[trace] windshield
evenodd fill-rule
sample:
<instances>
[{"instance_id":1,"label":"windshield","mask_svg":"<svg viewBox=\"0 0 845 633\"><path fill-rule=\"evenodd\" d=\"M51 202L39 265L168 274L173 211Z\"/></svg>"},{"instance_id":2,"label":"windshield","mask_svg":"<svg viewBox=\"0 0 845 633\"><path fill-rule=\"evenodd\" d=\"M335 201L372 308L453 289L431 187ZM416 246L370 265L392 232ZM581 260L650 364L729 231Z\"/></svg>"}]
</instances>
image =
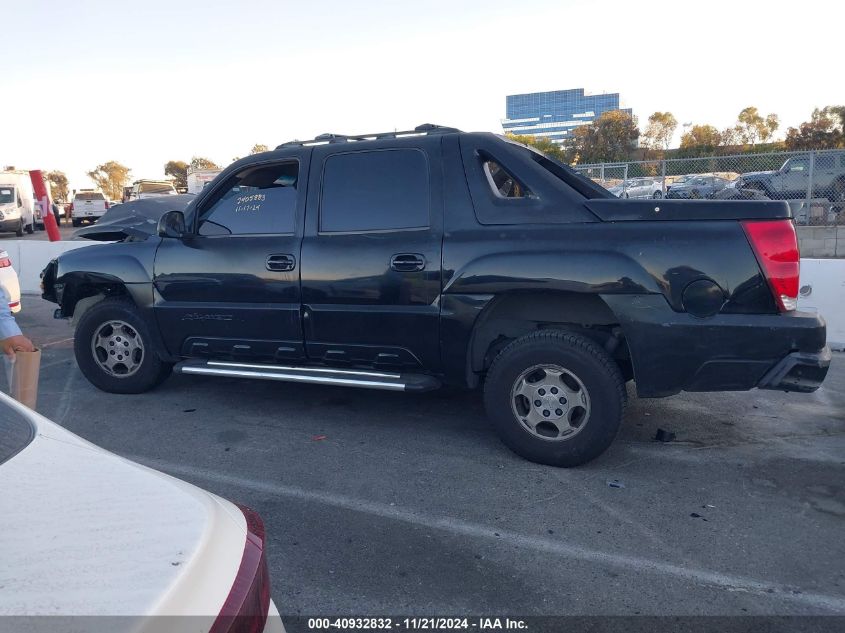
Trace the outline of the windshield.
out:
<instances>
[{"instance_id":1,"label":"windshield","mask_svg":"<svg viewBox=\"0 0 845 633\"><path fill-rule=\"evenodd\" d=\"M139 193L146 193L175 194L175 189L171 183L163 182L143 182L139 184Z\"/></svg>"},{"instance_id":2,"label":"windshield","mask_svg":"<svg viewBox=\"0 0 845 633\"><path fill-rule=\"evenodd\" d=\"M0 204L4 204L13 203L15 200L15 193L13 188L0 187Z\"/></svg>"}]
</instances>

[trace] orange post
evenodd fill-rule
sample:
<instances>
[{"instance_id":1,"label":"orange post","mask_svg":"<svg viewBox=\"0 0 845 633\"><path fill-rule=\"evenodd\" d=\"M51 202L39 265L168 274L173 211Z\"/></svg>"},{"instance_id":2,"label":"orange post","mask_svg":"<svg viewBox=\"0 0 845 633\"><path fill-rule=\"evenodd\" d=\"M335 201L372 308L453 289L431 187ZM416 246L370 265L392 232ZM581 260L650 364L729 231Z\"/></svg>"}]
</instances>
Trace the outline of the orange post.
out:
<instances>
[{"instance_id":1,"label":"orange post","mask_svg":"<svg viewBox=\"0 0 845 633\"><path fill-rule=\"evenodd\" d=\"M53 242L62 240L60 234L54 215L52 211L48 192L44 182L41 170L30 170L30 175L35 195L41 206L42 214L42 219L48 235L49 241Z\"/></svg>"}]
</instances>

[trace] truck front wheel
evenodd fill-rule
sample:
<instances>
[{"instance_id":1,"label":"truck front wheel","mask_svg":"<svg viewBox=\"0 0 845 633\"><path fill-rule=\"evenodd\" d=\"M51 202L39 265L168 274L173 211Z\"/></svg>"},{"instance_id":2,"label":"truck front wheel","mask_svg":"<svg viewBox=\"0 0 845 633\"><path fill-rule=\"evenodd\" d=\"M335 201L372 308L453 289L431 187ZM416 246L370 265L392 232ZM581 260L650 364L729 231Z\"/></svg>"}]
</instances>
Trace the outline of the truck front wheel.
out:
<instances>
[{"instance_id":1,"label":"truck front wheel","mask_svg":"<svg viewBox=\"0 0 845 633\"><path fill-rule=\"evenodd\" d=\"M541 330L515 340L498 354L488 372L484 389L484 397L487 414L503 442L516 453L533 462L562 467L576 466L592 460L608 448L617 433L624 411L626 399L625 383L617 364L599 345L580 335L552 330Z\"/></svg>"},{"instance_id":2,"label":"truck front wheel","mask_svg":"<svg viewBox=\"0 0 845 633\"><path fill-rule=\"evenodd\" d=\"M93 385L104 391L112 393L141 393L152 389L169 376L172 367L159 359L152 346L152 339L149 328L132 303L122 299L106 299L90 308L81 318L75 333L74 342L75 356L80 370Z\"/></svg>"}]
</instances>

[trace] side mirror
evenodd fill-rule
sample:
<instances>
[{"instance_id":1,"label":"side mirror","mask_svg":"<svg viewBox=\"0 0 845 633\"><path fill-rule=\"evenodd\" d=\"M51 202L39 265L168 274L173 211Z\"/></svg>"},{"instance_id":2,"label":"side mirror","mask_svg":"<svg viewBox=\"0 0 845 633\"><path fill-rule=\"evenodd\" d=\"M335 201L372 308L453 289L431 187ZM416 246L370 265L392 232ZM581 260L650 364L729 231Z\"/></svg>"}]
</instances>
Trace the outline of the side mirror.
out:
<instances>
[{"instance_id":1,"label":"side mirror","mask_svg":"<svg viewBox=\"0 0 845 633\"><path fill-rule=\"evenodd\" d=\"M158 222L157 231L159 237L166 238L182 238L186 231L185 218L182 211L174 210L167 212L161 216Z\"/></svg>"}]
</instances>

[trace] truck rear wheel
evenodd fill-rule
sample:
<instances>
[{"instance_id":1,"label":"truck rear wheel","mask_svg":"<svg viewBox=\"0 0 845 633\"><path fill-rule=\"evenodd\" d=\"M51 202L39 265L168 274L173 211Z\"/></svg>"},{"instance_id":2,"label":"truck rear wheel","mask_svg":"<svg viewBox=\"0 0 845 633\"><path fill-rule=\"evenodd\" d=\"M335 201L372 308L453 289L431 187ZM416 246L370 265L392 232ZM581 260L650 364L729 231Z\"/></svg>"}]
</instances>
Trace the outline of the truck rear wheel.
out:
<instances>
[{"instance_id":1,"label":"truck rear wheel","mask_svg":"<svg viewBox=\"0 0 845 633\"><path fill-rule=\"evenodd\" d=\"M34 227L33 223L30 223L25 226L25 230L27 234L33 234L34 232Z\"/></svg>"},{"instance_id":2,"label":"truck rear wheel","mask_svg":"<svg viewBox=\"0 0 845 633\"><path fill-rule=\"evenodd\" d=\"M517 454L533 462L562 467L576 466L592 460L608 448L617 433L625 409L626 395L623 377L616 363L600 346L583 336L554 330L542 330L517 339L498 354L487 374L484 391L485 406L489 417L503 442Z\"/></svg>"},{"instance_id":3,"label":"truck rear wheel","mask_svg":"<svg viewBox=\"0 0 845 633\"><path fill-rule=\"evenodd\" d=\"M170 375L171 365L159 359L153 348L150 330L132 303L121 299L106 299L88 309L78 323L74 338L74 352L80 370L93 385L104 391L112 393L140 393L150 390L162 382Z\"/></svg>"}]
</instances>

